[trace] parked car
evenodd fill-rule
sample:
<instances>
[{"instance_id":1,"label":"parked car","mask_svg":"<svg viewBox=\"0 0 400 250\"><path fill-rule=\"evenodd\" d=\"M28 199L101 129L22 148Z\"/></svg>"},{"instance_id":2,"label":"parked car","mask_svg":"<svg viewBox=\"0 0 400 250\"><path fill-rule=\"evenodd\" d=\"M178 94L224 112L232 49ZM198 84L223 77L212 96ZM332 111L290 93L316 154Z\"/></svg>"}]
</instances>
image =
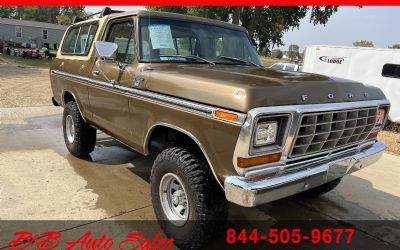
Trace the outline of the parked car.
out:
<instances>
[{"instance_id":1,"label":"parked car","mask_svg":"<svg viewBox=\"0 0 400 250\"><path fill-rule=\"evenodd\" d=\"M274 63L270 68L275 70L288 71L302 71L302 66L297 64L287 63Z\"/></svg>"},{"instance_id":2,"label":"parked car","mask_svg":"<svg viewBox=\"0 0 400 250\"><path fill-rule=\"evenodd\" d=\"M66 147L73 156L84 157L95 149L97 129L102 130L143 155L159 152L151 169L150 191L155 214L163 230L182 250L199 248L214 235L228 215L228 201L246 207L253 207L302 192L315 196L328 192L338 185L342 177L367 166L379 159L386 146L376 138L383 127L390 104L381 90L355 82L307 73L291 73L264 68L256 50L243 27L219 21L190 16L142 10L115 14L110 11L104 12L97 18L76 23L68 28L50 70L50 74L54 105L63 107L63 131Z\"/></svg>"},{"instance_id":3,"label":"parked car","mask_svg":"<svg viewBox=\"0 0 400 250\"><path fill-rule=\"evenodd\" d=\"M26 50L22 52L22 58L31 59L41 59L42 57L39 51L40 50Z\"/></svg>"}]
</instances>

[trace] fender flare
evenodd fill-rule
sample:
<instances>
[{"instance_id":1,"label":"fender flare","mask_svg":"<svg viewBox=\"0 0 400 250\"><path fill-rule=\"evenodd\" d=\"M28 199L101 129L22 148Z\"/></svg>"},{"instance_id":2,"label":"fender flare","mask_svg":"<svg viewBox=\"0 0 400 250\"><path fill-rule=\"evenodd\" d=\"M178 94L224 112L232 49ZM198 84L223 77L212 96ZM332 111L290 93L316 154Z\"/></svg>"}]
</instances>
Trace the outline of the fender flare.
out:
<instances>
[{"instance_id":1,"label":"fender flare","mask_svg":"<svg viewBox=\"0 0 400 250\"><path fill-rule=\"evenodd\" d=\"M77 104L79 112L84 121L87 122L85 117L82 114L80 105L78 99L77 100L76 95L70 90L66 89L63 91L62 98L62 106L65 107L65 97L66 93L67 93L71 94L73 98Z\"/></svg>"},{"instance_id":2,"label":"fender flare","mask_svg":"<svg viewBox=\"0 0 400 250\"><path fill-rule=\"evenodd\" d=\"M144 151L147 156L148 152L148 148L150 140L151 135L155 128L160 127L166 127L172 129L173 129L186 135L192 139L200 149L206 159L207 162L211 170L214 177L223 190L224 190L224 186L218 178L218 177L215 172L207 153L201 143L193 134L186 130L171 124L163 122L155 122L148 130L145 138L144 145Z\"/></svg>"}]
</instances>

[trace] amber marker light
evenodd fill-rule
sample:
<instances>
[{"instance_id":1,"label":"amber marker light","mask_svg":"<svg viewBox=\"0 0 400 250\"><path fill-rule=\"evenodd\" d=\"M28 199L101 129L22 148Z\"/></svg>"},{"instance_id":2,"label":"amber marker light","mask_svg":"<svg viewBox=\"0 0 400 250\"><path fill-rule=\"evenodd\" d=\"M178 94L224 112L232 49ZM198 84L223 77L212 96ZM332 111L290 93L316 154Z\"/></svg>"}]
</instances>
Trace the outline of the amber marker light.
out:
<instances>
[{"instance_id":1,"label":"amber marker light","mask_svg":"<svg viewBox=\"0 0 400 250\"><path fill-rule=\"evenodd\" d=\"M214 116L217 118L230 121L237 122L239 121L239 116L237 114L221 111L218 110L214 112Z\"/></svg>"},{"instance_id":2,"label":"amber marker light","mask_svg":"<svg viewBox=\"0 0 400 250\"><path fill-rule=\"evenodd\" d=\"M368 139L370 139L377 138L378 134L378 132L372 132L374 133L370 133L367 138Z\"/></svg>"},{"instance_id":3,"label":"amber marker light","mask_svg":"<svg viewBox=\"0 0 400 250\"><path fill-rule=\"evenodd\" d=\"M237 163L238 167L242 168L246 168L258 165L260 165L275 162L279 161L281 158L281 153L279 152L280 153L275 153L267 155L260 156L247 158L238 157L237 159Z\"/></svg>"}]
</instances>

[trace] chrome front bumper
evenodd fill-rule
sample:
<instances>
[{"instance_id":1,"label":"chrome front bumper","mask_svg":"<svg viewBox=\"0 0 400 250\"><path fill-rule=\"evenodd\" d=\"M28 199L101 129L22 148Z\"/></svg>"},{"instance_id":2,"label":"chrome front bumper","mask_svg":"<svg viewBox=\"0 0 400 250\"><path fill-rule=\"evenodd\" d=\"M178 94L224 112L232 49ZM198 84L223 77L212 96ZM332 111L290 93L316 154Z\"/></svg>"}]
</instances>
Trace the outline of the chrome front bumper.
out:
<instances>
[{"instance_id":1,"label":"chrome front bumper","mask_svg":"<svg viewBox=\"0 0 400 250\"><path fill-rule=\"evenodd\" d=\"M245 207L252 207L296 194L323 184L351 173L372 164L379 159L386 148L385 144L381 142L375 142L372 146L351 156L344 157L340 159L295 172L254 181L250 181L238 176L230 176L226 178L224 184L226 197L229 201Z\"/></svg>"}]
</instances>

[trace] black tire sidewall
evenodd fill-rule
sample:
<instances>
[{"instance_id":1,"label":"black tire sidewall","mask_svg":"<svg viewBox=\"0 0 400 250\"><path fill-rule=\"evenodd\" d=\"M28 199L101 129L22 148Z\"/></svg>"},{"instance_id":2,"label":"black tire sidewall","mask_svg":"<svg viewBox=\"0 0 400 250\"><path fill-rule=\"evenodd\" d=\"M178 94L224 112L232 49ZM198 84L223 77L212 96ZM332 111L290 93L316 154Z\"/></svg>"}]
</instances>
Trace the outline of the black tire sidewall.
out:
<instances>
[{"instance_id":1,"label":"black tire sidewall","mask_svg":"<svg viewBox=\"0 0 400 250\"><path fill-rule=\"evenodd\" d=\"M63 116L63 133L66 146L71 153L76 151L77 149L77 144L76 146L77 138L77 129L76 125L77 123L77 119L79 119L79 117L76 117L76 115L73 109L72 105L75 105L71 102L67 103L64 109ZM68 140L66 132L66 119L69 114L72 117L75 134L74 135L75 139L72 144Z\"/></svg>"},{"instance_id":2,"label":"black tire sidewall","mask_svg":"<svg viewBox=\"0 0 400 250\"><path fill-rule=\"evenodd\" d=\"M188 180L186 176L181 169L175 166L176 162L169 160L165 160L157 163L156 169L151 177L151 192L154 209L158 220L160 224L164 231L168 233L170 237L173 237L176 241L185 240L193 236L193 232L200 227L200 219L196 210L196 204L199 205L197 200L193 196L193 192L191 192L191 187ZM189 203L189 215L188 220L183 226L179 227L169 221L163 210L160 199L159 192L160 183L163 176L168 173L172 173L178 176L181 180L187 195Z\"/></svg>"},{"instance_id":3,"label":"black tire sidewall","mask_svg":"<svg viewBox=\"0 0 400 250\"><path fill-rule=\"evenodd\" d=\"M69 152L73 155L77 157L85 156L92 152L95 146L96 140L96 130L86 123L83 119L80 113L79 108L75 102L71 101L65 105L63 115L63 130L64 140L67 148ZM74 133L74 140L71 144L68 140L66 133L66 118L69 114L73 119Z\"/></svg>"}]
</instances>

